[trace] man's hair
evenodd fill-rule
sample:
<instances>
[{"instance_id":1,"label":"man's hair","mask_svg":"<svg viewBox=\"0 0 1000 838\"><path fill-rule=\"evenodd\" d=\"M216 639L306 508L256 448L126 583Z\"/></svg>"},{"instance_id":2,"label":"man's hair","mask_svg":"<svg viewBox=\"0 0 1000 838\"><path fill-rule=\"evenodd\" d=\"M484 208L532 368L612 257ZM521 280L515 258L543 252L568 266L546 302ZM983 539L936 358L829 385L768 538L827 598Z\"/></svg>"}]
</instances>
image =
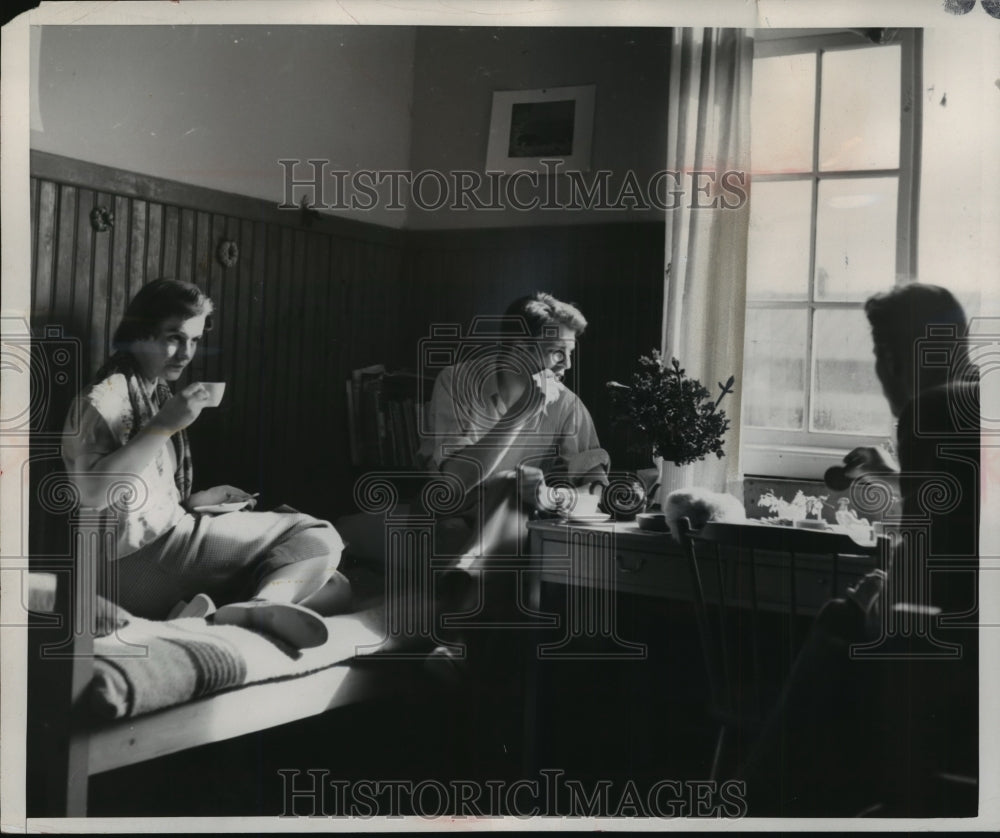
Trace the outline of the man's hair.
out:
<instances>
[{"instance_id":1,"label":"man's hair","mask_svg":"<svg viewBox=\"0 0 1000 838\"><path fill-rule=\"evenodd\" d=\"M510 304L505 314L503 331L512 334L523 334L522 321L526 326L531 337L541 337L546 326L567 326L579 335L586 329L587 322L583 315L575 305L561 301L546 292L537 292L520 298Z\"/></svg>"},{"instance_id":2,"label":"man's hair","mask_svg":"<svg viewBox=\"0 0 1000 838\"><path fill-rule=\"evenodd\" d=\"M113 342L116 349L127 349L133 342L154 337L163 321L175 317L190 318L206 315L206 331L211 329L212 300L193 284L172 279L157 279L143 286L131 300L114 334Z\"/></svg>"},{"instance_id":3,"label":"man's hair","mask_svg":"<svg viewBox=\"0 0 1000 838\"><path fill-rule=\"evenodd\" d=\"M949 290L939 286L917 283L910 283L873 296L865 302L865 312L872 329L872 337L877 350L889 349L903 365L904 370L915 370L917 342L926 336L929 326L953 326L955 335L954 352L951 365L941 369L941 383L956 377L961 378L975 377L976 368L969 362L967 336L967 320L962 306ZM923 382L927 383L931 370L924 370Z\"/></svg>"}]
</instances>

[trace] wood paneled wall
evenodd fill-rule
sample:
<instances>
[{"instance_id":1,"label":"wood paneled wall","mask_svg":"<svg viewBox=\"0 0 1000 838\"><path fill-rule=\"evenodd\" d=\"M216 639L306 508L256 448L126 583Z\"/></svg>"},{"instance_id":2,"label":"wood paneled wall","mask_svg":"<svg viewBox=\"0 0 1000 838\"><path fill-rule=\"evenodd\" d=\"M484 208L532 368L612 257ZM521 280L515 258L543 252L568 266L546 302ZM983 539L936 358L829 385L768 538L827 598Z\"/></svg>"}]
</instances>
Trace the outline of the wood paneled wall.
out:
<instances>
[{"instance_id":1,"label":"wood paneled wall","mask_svg":"<svg viewBox=\"0 0 1000 838\"><path fill-rule=\"evenodd\" d=\"M107 355L112 334L130 297L147 281L167 275L199 284L215 302L214 326L185 380L223 380L229 383L222 408L204 413L191 429L198 488L224 482L263 492L265 506L284 502L333 518L349 507L354 477L348 459L344 382L351 369L376 362L418 368L420 339L428 336L432 322L467 325L476 314L501 313L512 299L537 288L578 303L591 323L578 351L576 388L590 408L617 465L630 464L618 434L610 429L604 381L626 376L638 354L658 344L662 301L663 228L657 224L583 225L526 229L410 233L324 216L305 223L297 211L281 211L266 202L175 183L33 151L32 158L32 322L34 328L55 324L80 342L83 379L88 379ZM236 266L225 268L214 257L222 239L236 240L241 254ZM111 230L95 233L88 218L95 205L112 209L115 221ZM52 417L61 417L66 406L54 403Z\"/></svg>"},{"instance_id":2,"label":"wood paneled wall","mask_svg":"<svg viewBox=\"0 0 1000 838\"><path fill-rule=\"evenodd\" d=\"M148 280L171 276L196 283L215 301L214 325L184 380L222 380L229 383L222 407L205 412L191 430L198 487L223 482L263 491L267 504L286 502L306 507L324 485L348 483L344 381L350 370L385 356L383 327L392 335L402 277L402 237L391 230L323 217L305 227L297 211L280 211L264 202L154 179L35 152L32 157L32 325L60 324L68 337L79 339L85 381L108 355L111 336L130 297ZM236 240L241 254L236 265L225 269L214 257L219 241ZM115 224L106 233L92 230L89 215L96 205L113 209Z\"/></svg>"}]
</instances>

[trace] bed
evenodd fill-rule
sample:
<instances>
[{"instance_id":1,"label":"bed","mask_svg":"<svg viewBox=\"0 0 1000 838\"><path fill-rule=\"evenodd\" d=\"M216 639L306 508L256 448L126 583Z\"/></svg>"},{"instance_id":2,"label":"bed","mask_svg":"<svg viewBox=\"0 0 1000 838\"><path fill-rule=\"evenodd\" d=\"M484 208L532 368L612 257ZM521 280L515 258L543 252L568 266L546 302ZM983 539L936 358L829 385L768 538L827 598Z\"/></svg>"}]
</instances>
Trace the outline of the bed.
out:
<instances>
[{"instance_id":1,"label":"bed","mask_svg":"<svg viewBox=\"0 0 1000 838\"><path fill-rule=\"evenodd\" d=\"M381 574L364 565L345 563L344 569L352 583L352 611L326 618L331 640L318 648L295 651L265 636L236 626L215 626L195 617L156 622L133 616L96 595L95 573L87 571L98 564L105 534L101 520L75 521L73 573L37 569L29 575L29 709L28 730L29 816L86 816L88 781L94 775L197 747L308 718L337 708L393 693L423 655L418 652L388 654L385 650L384 581Z\"/></svg>"}]
</instances>

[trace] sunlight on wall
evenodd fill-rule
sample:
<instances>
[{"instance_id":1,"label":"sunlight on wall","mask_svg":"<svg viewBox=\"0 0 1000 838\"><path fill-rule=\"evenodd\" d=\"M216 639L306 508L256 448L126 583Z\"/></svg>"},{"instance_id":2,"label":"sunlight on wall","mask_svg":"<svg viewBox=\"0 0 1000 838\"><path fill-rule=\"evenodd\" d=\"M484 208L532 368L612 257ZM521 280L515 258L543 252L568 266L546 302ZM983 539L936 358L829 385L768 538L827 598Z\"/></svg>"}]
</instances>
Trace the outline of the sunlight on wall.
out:
<instances>
[{"instance_id":1,"label":"sunlight on wall","mask_svg":"<svg viewBox=\"0 0 1000 838\"><path fill-rule=\"evenodd\" d=\"M944 28L924 30L924 118L919 217L919 278L925 282L943 284L957 294L970 316L1000 316L1000 262L995 225L1000 213L1000 194L995 186L1000 180L1000 55L1000 39L986 26L980 35L970 35L967 29Z\"/></svg>"}]
</instances>

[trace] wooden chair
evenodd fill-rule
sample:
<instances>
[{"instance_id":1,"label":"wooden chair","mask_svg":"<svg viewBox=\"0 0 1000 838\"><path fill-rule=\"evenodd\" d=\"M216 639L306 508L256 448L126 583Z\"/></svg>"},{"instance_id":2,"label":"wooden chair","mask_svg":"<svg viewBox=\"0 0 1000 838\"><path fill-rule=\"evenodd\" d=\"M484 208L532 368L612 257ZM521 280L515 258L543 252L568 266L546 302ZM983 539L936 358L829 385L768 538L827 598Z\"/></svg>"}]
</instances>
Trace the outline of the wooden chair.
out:
<instances>
[{"instance_id":1,"label":"wooden chair","mask_svg":"<svg viewBox=\"0 0 1000 838\"><path fill-rule=\"evenodd\" d=\"M694 595L695 614L708 678L711 714L719 725L711 766L711 779L717 779L729 737L736 735L748 743L755 737L778 697L813 616L830 599L840 596L867 571L875 568L885 540L871 546L860 545L845 534L750 523L742 524L708 523L695 532L687 519L680 519L678 529L687 556Z\"/></svg>"}]
</instances>

